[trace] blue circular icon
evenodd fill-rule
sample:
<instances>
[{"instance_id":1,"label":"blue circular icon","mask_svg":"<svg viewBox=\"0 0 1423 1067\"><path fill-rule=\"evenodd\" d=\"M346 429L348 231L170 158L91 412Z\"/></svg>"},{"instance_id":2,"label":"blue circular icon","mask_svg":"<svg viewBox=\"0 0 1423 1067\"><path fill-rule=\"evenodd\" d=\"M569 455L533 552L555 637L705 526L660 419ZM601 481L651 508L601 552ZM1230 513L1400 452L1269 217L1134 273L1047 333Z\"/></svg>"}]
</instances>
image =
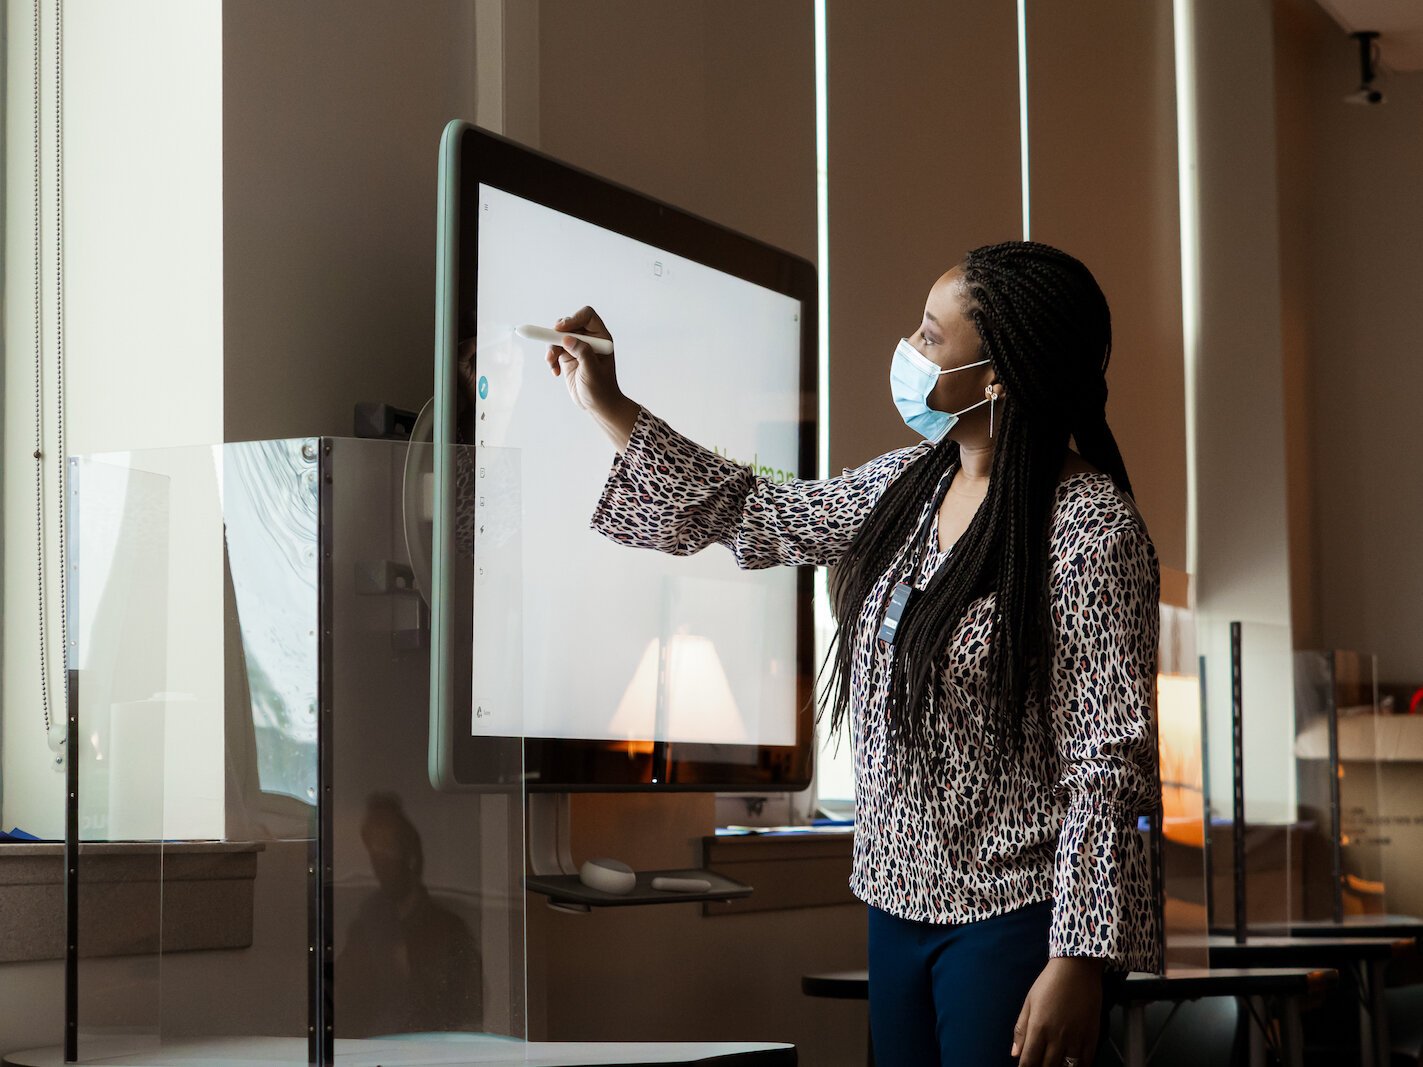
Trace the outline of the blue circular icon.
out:
<instances>
[{"instance_id":1,"label":"blue circular icon","mask_svg":"<svg viewBox=\"0 0 1423 1067\"><path fill-rule=\"evenodd\" d=\"M477 387L479 399L487 399L489 392L489 384L486 376L481 376L478 381Z\"/></svg>"}]
</instances>

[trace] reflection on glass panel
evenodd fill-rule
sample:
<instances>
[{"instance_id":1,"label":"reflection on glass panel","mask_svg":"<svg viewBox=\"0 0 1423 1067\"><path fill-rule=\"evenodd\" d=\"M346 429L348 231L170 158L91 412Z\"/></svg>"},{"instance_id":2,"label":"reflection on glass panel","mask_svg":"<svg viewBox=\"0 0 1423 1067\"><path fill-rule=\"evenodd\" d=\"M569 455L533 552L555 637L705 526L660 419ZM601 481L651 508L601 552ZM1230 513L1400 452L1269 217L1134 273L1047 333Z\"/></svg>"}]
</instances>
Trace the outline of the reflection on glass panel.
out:
<instances>
[{"instance_id":1,"label":"reflection on glass panel","mask_svg":"<svg viewBox=\"0 0 1423 1067\"><path fill-rule=\"evenodd\" d=\"M522 775L506 760L472 761L467 767L488 766L488 779L462 777L459 789L432 786L430 771L430 613L419 558L430 558L428 497L429 458L418 455L407 470L407 446L392 442L336 440L330 442L329 586L332 608L333 870L331 880L335 1036L342 1039L419 1035L433 1041L477 1033L524 1037ZM457 486L455 551L475 593L474 654L451 655L452 669L478 674L459 683L466 699L457 723L466 740L473 734L470 700L492 702L499 710L499 737L477 739L491 748L520 747L519 513L516 451L490 449L480 457L485 468L502 472L482 487L484 540L465 531L475 498ZM473 471L472 449L460 449L450 467ZM467 590L458 602L471 611Z\"/></svg>"},{"instance_id":2,"label":"reflection on glass panel","mask_svg":"<svg viewBox=\"0 0 1423 1067\"><path fill-rule=\"evenodd\" d=\"M80 949L81 961L79 1049L81 1058L131 1053L157 1046L161 1022L160 952L162 888L168 626L169 480L162 475L131 469L123 456L72 460L69 470L69 544L73 619L72 680L78 705L79 743L72 757L78 761ZM122 924L106 920L122 914Z\"/></svg>"},{"instance_id":3,"label":"reflection on glass panel","mask_svg":"<svg viewBox=\"0 0 1423 1067\"><path fill-rule=\"evenodd\" d=\"M316 440L289 440L233 444L224 447L223 517L256 745L258 783L262 792L284 795L309 804L315 799L317 723L317 636L315 631L318 479Z\"/></svg>"},{"instance_id":4,"label":"reflection on glass panel","mask_svg":"<svg viewBox=\"0 0 1423 1067\"><path fill-rule=\"evenodd\" d=\"M162 707L156 699L166 686L168 545L168 478L126 468L117 456L114 461L76 460L70 466L70 492L84 504L71 510L70 547L73 573L82 578L74 589L74 667L79 673L78 698L83 731L78 756L81 787L80 834L84 840L159 839L162 822L162 727Z\"/></svg>"},{"instance_id":5,"label":"reflection on glass panel","mask_svg":"<svg viewBox=\"0 0 1423 1067\"><path fill-rule=\"evenodd\" d=\"M1305 855L1303 918L1341 921L1348 915L1385 913L1386 869L1395 830L1409 823L1406 816L1395 826L1393 806L1383 784L1383 773L1393 751L1391 719L1379 715L1376 657L1348 651L1307 651L1296 654L1296 756L1302 814L1313 824Z\"/></svg>"},{"instance_id":6,"label":"reflection on glass panel","mask_svg":"<svg viewBox=\"0 0 1423 1067\"><path fill-rule=\"evenodd\" d=\"M1157 692L1159 762L1162 792L1162 868L1167 971L1208 965L1205 939L1207 928L1205 881L1202 726L1198 661L1195 650L1194 622L1188 609L1162 604Z\"/></svg>"}]
</instances>

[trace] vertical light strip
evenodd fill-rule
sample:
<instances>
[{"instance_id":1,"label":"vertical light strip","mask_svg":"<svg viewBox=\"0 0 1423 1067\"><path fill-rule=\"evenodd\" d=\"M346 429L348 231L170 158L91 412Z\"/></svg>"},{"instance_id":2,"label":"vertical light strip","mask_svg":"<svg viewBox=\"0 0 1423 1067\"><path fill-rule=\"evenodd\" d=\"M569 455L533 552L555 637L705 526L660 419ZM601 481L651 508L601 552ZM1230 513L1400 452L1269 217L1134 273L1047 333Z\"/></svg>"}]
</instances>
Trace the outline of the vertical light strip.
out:
<instances>
[{"instance_id":1,"label":"vertical light strip","mask_svg":"<svg viewBox=\"0 0 1423 1067\"><path fill-rule=\"evenodd\" d=\"M829 445L829 388L830 382L829 345L828 122L827 27L827 0L814 0L815 114L817 224L817 323L818 339L817 478L827 479L830 472ZM843 791L830 783L845 777L833 737L817 724L814 779L807 796L813 808L821 796ZM835 630L829 602L827 569L818 566L814 571L813 596L813 638L815 665L823 663Z\"/></svg>"},{"instance_id":2,"label":"vertical light strip","mask_svg":"<svg viewBox=\"0 0 1423 1067\"><path fill-rule=\"evenodd\" d=\"M1021 197L1022 201L1022 240L1030 240L1030 178L1029 155L1027 47L1026 0L1017 0L1018 63L1019 85L1020 120Z\"/></svg>"},{"instance_id":3,"label":"vertical light strip","mask_svg":"<svg viewBox=\"0 0 1423 1067\"><path fill-rule=\"evenodd\" d=\"M816 142L817 251L818 265L818 374L819 404L817 416L818 426L818 477L823 479L829 476L829 343L828 320L829 293L828 236L828 99L826 25L826 0L814 0L814 19Z\"/></svg>"},{"instance_id":4,"label":"vertical light strip","mask_svg":"<svg viewBox=\"0 0 1423 1067\"><path fill-rule=\"evenodd\" d=\"M1197 159L1197 120L1195 104L1194 0L1173 0L1173 21L1178 149L1178 176L1185 414L1186 424L1187 553L1186 566L1188 574L1195 575L1198 570L1198 519L1196 425L1196 382L1198 371L1200 323L1199 222L1199 193Z\"/></svg>"}]
</instances>

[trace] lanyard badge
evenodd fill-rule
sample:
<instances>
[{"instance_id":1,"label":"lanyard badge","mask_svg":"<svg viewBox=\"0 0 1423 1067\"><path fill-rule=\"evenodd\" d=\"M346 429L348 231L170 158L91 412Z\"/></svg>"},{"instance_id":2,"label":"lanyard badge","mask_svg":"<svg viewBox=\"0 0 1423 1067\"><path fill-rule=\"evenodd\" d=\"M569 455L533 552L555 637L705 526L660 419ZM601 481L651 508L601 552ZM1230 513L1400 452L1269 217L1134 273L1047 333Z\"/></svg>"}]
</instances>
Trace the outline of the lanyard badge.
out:
<instances>
[{"instance_id":1,"label":"lanyard badge","mask_svg":"<svg viewBox=\"0 0 1423 1067\"><path fill-rule=\"evenodd\" d=\"M893 646L903 614L917 590L909 582L900 581L895 586L890 596L883 621L877 636L879 640L889 646ZM921 521L912 543L916 556L929 530L931 524L937 517L938 507L948 487L945 483L936 494L934 500Z\"/></svg>"},{"instance_id":2,"label":"lanyard badge","mask_svg":"<svg viewBox=\"0 0 1423 1067\"><path fill-rule=\"evenodd\" d=\"M911 585L905 582L898 582L890 597L888 606L877 638L888 645L893 645L901 618L915 590Z\"/></svg>"}]
</instances>

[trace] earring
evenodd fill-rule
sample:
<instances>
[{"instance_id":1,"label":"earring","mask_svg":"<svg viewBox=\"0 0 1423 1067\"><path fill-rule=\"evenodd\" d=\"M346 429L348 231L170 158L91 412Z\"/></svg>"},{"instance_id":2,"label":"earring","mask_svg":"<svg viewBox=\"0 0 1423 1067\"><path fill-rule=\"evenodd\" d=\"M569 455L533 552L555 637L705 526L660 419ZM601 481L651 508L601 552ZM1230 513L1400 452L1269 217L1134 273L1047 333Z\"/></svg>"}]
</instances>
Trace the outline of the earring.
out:
<instances>
[{"instance_id":1,"label":"earring","mask_svg":"<svg viewBox=\"0 0 1423 1067\"><path fill-rule=\"evenodd\" d=\"M994 435L994 427L996 400L997 396L991 386L986 389L990 405L990 421L989 434L991 440Z\"/></svg>"}]
</instances>

